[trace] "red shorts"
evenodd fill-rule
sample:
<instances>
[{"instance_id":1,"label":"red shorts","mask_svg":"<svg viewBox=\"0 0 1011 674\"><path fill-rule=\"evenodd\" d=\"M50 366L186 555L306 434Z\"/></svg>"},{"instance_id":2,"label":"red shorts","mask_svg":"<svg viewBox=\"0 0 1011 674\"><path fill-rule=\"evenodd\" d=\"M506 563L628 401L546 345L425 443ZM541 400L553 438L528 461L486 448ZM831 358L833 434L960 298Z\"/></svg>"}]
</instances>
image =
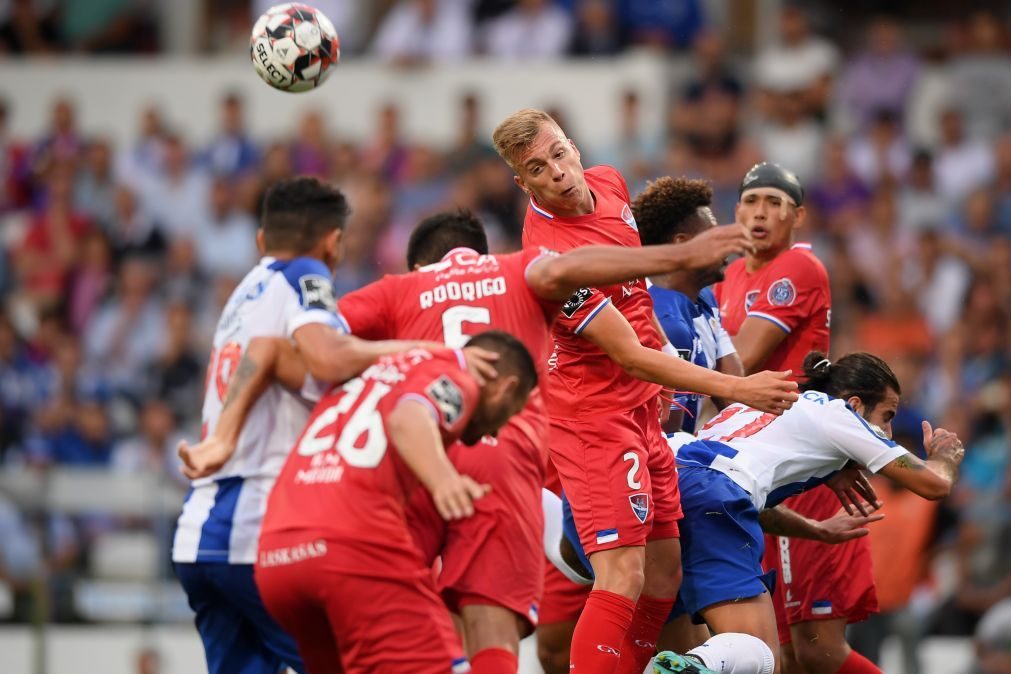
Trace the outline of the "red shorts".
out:
<instances>
[{"instance_id":1,"label":"red shorts","mask_svg":"<svg viewBox=\"0 0 1011 674\"><path fill-rule=\"evenodd\" d=\"M435 590L429 571L420 564L414 571L365 569L359 573L341 568L342 550L340 543L318 538L308 533L291 532L263 537L260 541L261 552L301 549L299 561L270 566L256 565L255 578L264 605L277 622L294 638L309 674L394 672L404 668L408 661L412 673L441 674L466 669L466 659L445 606ZM375 575L383 571L389 572L389 576ZM287 558L297 556L293 553L282 555Z\"/></svg>"},{"instance_id":2,"label":"red shorts","mask_svg":"<svg viewBox=\"0 0 1011 674\"><path fill-rule=\"evenodd\" d=\"M766 535L763 567L777 570L777 581L773 598L781 644L792 642L789 626L802 622L844 618L849 623L858 622L879 611L874 581L869 541L866 537L835 545L808 540ZM842 505L832 490L823 486L785 500L784 505L809 518L822 520L833 517Z\"/></svg>"},{"instance_id":3,"label":"red shorts","mask_svg":"<svg viewBox=\"0 0 1011 674\"><path fill-rule=\"evenodd\" d=\"M665 440L658 420L656 402L652 399L637 408L578 420L560 420L552 422L550 452L572 510L582 545L588 556L595 552L619 547L644 545L648 540L678 537L677 522L682 516L673 455Z\"/></svg>"},{"instance_id":4,"label":"red shorts","mask_svg":"<svg viewBox=\"0 0 1011 674\"><path fill-rule=\"evenodd\" d=\"M486 439L471 447L457 443L448 448L449 457L459 472L493 488L488 494L475 502L475 516L447 523L440 518L426 492L415 493L409 511L409 526L428 560L441 555L442 567L435 583L450 610L458 613L461 606L469 604L489 604L505 607L524 619L531 631L537 625L543 588L543 514L541 492L544 479L544 437L537 443L513 424L507 424L496 438Z\"/></svg>"},{"instance_id":5,"label":"red shorts","mask_svg":"<svg viewBox=\"0 0 1011 674\"><path fill-rule=\"evenodd\" d=\"M551 561L541 554L544 566L544 591L540 611L540 624L544 625L558 623L577 621L593 586L574 583L558 570Z\"/></svg>"}]
</instances>

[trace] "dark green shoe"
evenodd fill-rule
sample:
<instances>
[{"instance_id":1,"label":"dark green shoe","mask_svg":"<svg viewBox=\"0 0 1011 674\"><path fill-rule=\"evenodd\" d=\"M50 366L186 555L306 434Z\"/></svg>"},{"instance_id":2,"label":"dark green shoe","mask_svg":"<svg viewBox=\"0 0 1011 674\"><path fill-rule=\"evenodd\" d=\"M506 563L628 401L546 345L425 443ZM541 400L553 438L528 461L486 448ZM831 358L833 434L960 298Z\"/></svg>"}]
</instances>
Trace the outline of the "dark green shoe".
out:
<instances>
[{"instance_id":1,"label":"dark green shoe","mask_svg":"<svg viewBox=\"0 0 1011 674\"><path fill-rule=\"evenodd\" d=\"M718 673L704 666L693 658L685 657L670 651L665 651L660 653L655 657L653 665L653 674L716 674Z\"/></svg>"}]
</instances>

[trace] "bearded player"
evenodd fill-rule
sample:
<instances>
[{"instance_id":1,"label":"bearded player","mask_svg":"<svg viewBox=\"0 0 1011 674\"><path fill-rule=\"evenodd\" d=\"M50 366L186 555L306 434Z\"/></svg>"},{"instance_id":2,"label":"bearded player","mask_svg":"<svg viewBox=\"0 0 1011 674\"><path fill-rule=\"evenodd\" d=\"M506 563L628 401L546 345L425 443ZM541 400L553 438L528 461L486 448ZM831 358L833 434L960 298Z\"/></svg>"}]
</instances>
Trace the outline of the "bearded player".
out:
<instances>
[{"instance_id":1,"label":"bearded player","mask_svg":"<svg viewBox=\"0 0 1011 674\"><path fill-rule=\"evenodd\" d=\"M805 356L810 350L828 353L831 300L827 274L821 262L812 254L810 244L795 243L796 233L805 220L804 189L795 175L777 165L765 163L754 166L743 178L735 218L750 230L756 249L730 265L723 281L715 289L726 329L730 332L747 373L764 368L790 369L800 374ZM875 665L851 649L844 639L846 623L861 620L878 610L868 543L864 538L837 545L778 536L766 536L765 567L778 571L774 600L782 645L793 643L794 663L789 648L783 648L787 672L862 674L879 671ZM838 510L839 500L833 491L824 485L786 501L786 506L813 520L825 520Z\"/></svg>"},{"instance_id":2,"label":"bearded player","mask_svg":"<svg viewBox=\"0 0 1011 674\"><path fill-rule=\"evenodd\" d=\"M570 299L556 325L546 398L552 424L550 454L572 507L579 534L595 572L594 586L573 632L569 668L580 673L640 673L653 653L657 635L672 607L681 578L677 523L681 515L673 459L663 440L657 412L658 381L677 387L723 396L710 385L703 390L687 380L671 381L655 377L647 364L607 345L629 333L648 351L667 361L680 361L659 352L665 344L655 328L651 301L642 279L623 284L583 289ZM503 120L492 136L497 151L515 172L515 183L531 197L523 232L524 246L568 250L583 245L605 243L639 249L640 243L625 181L613 167L595 167L583 172L578 151L550 116L539 110L524 109ZM767 411L780 412L796 400L795 387L770 372L769 381L778 391ZM728 393L746 380L709 371L707 380L724 384ZM602 311L612 303L621 315Z\"/></svg>"}]
</instances>

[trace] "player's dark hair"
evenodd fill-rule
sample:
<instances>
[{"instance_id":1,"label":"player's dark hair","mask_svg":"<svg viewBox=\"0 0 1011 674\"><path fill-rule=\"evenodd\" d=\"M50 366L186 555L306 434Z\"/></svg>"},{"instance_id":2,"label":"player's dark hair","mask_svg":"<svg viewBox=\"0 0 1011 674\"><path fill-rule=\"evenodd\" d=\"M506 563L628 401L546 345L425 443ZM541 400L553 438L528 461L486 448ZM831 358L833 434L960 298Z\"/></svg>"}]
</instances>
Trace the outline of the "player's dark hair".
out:
<instances>
[{"instance_id":1,"label":"player's dark hair","mask_svg":"<svg viewBox=\"0 0 1011 674\"><path fill-rule=\"evenodd\" d=\"M815 390L843 399L856 395L869 408L873 408L884 399L888 389L901 395L901 388L896 376L884 360L866 352L851 353L832 363L822 352L812 351L804 358L803 367L805 381L800 386L801 391Z\"/></svg>"},{"instance_id":2,"label":"player's dark hair","mask_svg":"<svg viewBox=\"0 0 1011 674\"><path fill-rule=\"evenodd\" d=\"M265 246L268 251L285 251L297 254L307 253L315 247L323 237L338 229L343 229L350 212L348 202L341 191L312 177L301 176L276 182L268 189L264 198L261 222Z\"/></svg>"},{"instance_id":3,"label":"player's dark hair","mask_svg":"<svg viewBox=\"0 0 1011 674\"><path fill-rule=\"evenodd\" d=\"M664 176L648 184L645 190L637 196L631 205L642 245L669 244L678 233L691 234L697 225L693 220L699 208L711 206L714 191L706 181L681 177L675 178Z\"/></svg>"},{"instance_id":4,"label":"player's dark hair","mask_svg":"<svg viewBox=\"0 0 1011 674\"><path fill-rule=\"evenodd\" d=\"M488 254L489 248L486 232L480 220L468 210L462 209L455 211L440 212L422 220L411 234L407 250L407 260L408 270L413 270L416 265L425 266L440 261L449 251L459 247L471 248L480 254Z\"/></svg>"},{"instance_id":5,"label":"player's dark hair","mask_svg":"<svg viewBox=\"0 0 1011 674\"><path fill-rule=\"evenodd\" d=\"M538 377L534 361L530 353L520 341L510 334L499 330L490 330L475 335L467 342L467 346L476 346L500 354L495 366L499 374L514 375L518 377L521 391L528 392L538 385Z\"/></svg>"}]
</instances>

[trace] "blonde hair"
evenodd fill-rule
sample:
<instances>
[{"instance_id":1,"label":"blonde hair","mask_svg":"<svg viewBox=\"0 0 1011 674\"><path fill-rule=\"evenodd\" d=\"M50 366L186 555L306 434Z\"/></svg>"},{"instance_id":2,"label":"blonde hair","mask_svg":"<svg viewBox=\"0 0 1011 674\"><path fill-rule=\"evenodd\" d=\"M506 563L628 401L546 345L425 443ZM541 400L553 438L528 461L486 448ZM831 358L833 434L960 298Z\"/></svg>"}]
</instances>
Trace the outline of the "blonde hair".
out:
<instances>
[{"instance_id":1,"label":"blonde hair","mask_svg":"<svg viewBox=\"0 0 1011 674\"><path fill-rule=\"evenodd\" d=\"M514 170L517 168L515 162L517 155L530 146L539 133L544 124L558 125L556 121L544 111L532 108L524 108L510 115L497 126L492 135L493 144L496 151Z\"/></svg>"}]
</instances>

